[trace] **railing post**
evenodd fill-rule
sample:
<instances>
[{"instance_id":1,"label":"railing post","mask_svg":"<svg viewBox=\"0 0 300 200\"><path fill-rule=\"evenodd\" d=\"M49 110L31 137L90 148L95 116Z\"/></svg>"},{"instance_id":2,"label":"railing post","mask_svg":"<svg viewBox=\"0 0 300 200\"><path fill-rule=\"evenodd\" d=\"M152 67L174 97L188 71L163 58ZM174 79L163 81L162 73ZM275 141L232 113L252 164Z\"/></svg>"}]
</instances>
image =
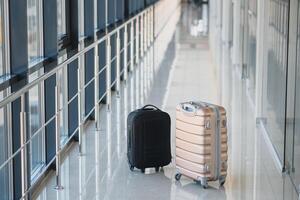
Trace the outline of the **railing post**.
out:
<instances>
[{"instance_id":1,"label":"railing post","mask_svg":"<svg viewBox=\"0 0 300 200\"><path fill-rule=\"evenodd\" d=\"M141 58L144 56L144 14L141 15L140 24L140 41L141 45L140 46L140 50L139 50Z\"/></svg>"},{"instance_id":2,"label":"railing post","mask_svg":"<svg viewBox=\"0 0 300 200\"><path fill-rule=\"evenodd\" d=\"M27 200L28 199L27 194L28 185L27 182L27 157L26 138L27 138L26 131L26 113L25 108L26 103L25 94L22 94L21 98L21 102L20 121L20 131L21 157L21 176L22 194L22 198L23 200Z\"/></svg>"},{"instance_id":3,"label":"railing post","mask_svg":"<svg viewBox=\"0 0 300 200\"><path fill-rule=\"evenodd\" d=\"M130 54L131 54L130 57L130 71L133 71L134 63L134 20L132 20L130 30Z\"/></svg>"},{"instance_id":4,"label":"railing post","mask_svg":"<svg viewBox=\"0 0 300 200\"><path fill-rule=\"evenodd\" d=\"M143 28L144 32L143 30L144 38L144 47L143 51L146 52L147 48L147 30L148 32L147 25L148 27L147 20L147 11L144 15L144 21L143 19L144 23L143 21L144 26L143 24L144 30Z\"/></svg>"},{"instance_id":5,"label":"railing post","mask_svg":"<svg viewBox=\"0 0 300 200\"><path fill-rule=\"evenodd\" d=\"M61 163L60 152L61 154L60 139L60 110L61 112L60 105L60 84L58 80L55 89L55 113L56 117L55 119L56 129L55 133L56 147L56 184L55 189L58 190L62 190L63 188L63 186L61 184L61 177L60 173Z\"/></svg>"},{"instance_id":6,"label":"railing post","mask_svg":"<svg viewBox=\"0 0 300 200\"><path fill-rule=\"evenodd\" d=\"M97 132L100 129L99 124L99 110L100 108L98 100L99 96L99 60L98 49L98 45L96 45L94 49L95 55L94 66L94 83L95 93L94 97L95 111L95 128Z\"/></svg>"},{"instance_id":7,"label":"railing post","mask_svg":"<svg viewBox=\"0 0 300 200\"><path fill-rule=\"evenodd\" d=\"M144 42L144 46L143 44L144 48L143 50L146 55L147 45L147 11L146 11L143 16L144 16L143 19L144 19L143 22L143 28Z\"/></svg>"},{"instance_id":8,"label":"railing post","mask_svg":"<svg viewBox=\"0 0 300 200\"><path fill-rule=\"evenodd\" d=\"M121 74L120 71L120 56L121 58L120 51L121 46L120 43L121 45L120 36L120 30L117 31L116 46L116 76L117 74L116 87L117 97L120 97L120 86L121 82L120 84L121 79L120 74Z\"/></svg>"},{"instance_id":9,"label":"railing post","mask_svg":"<svg viewBox=\"0 0 300 200\"><path fill-rule=\"evenodd\" d=\"M146 32L147 36L147 47L151 46L150 45L150 37L149 39L150 33L150 12L148 9L147 14L147 23L146 21L147 25L147 34Z\"/></svg>"},{"instance_id":10,"label":"railing post","mask_svg":"<svg viewBox=\"0 0 300 200\"><path fill-rule=\"evenodd\" d=\"M110 34L107 38L106 55L107 55L106 62L107 62L106 69L106 96L107 110L110 111L111 103L111 49Z\"/></svg>"},{"instance_id":11,"label":"railing post","mask_svg":"<svg viewBox=\"0 0 300 200\"><path fill-rule=\"evenodd\" d=\"M147 9L145 16L145 22L146 26L145 24L146 28L145 35L146 40L145 38L145 42L146 50L149 46L149 42L148 38L149 34L148 35L149 27L149 20L148 22L149 18L149 12Z\"/></svg>"},{"instance_id":12,"label":"railing post","mask_svg":"<svg viewBox=\"0 0 300 200\"><path fill-rule=\"evenodd\" d=\"M149 16L149 45L150 45L152 41L151 37L152 29L152 10L151 7L148 14Z\"/></svg>"},{"instance_id":13,"label":"railing post","mask_svg":"<svg viewBox=\"0 0 300 200\"><path fill-rule=\"evenodd\" d=\"M128 71L127 67L128 63L128 57L127 59L128 55L128 35L127 30L128 32L127 25L125 25L124 30L124 63L123 61L124 67L123 66L124 70L124 79L125 83L126 83L128 76Z\"/></svg>"},{"instance_id":14,"label":"railing post","mask_svg":"<svg viewBox=\"0 0 300 200\"><path fill-rule=\"evenodd\" d=\"M153 6L150 11L152 12L150 12L151 18L150 26L151 28L150 36L151 40L151 45L154 41L154 33L155 35L154 30L154 11Z\"/></svg>"},{"instance_id":15,"label":"railing post","mask_svg":"<svg viewBox=\"0 0 300 200\"><path fill-rule=\"evenodd\" d=\"M135 61L137 65L139 62L139 58L140 54L139 53L140 37L140 32L139 27L140 21L140 17L138 16L136 20L136 58L135 56L136 60L137 61Z\"/></svg>"},{"instance_id":16,"label":"railing post","mask_svg":"<svg viewBox=\"0 0 300 200\"><path fill-rule=\"evenodd\" d=\"M81 76L81 65L79 64L77 72L78 80L77 82L78 86L78 134L79 150L79 154L81 157L82 153L82 136L83 132L82 115L82 92L81 81L82 83Z\"/></svg>"}]
</instances>

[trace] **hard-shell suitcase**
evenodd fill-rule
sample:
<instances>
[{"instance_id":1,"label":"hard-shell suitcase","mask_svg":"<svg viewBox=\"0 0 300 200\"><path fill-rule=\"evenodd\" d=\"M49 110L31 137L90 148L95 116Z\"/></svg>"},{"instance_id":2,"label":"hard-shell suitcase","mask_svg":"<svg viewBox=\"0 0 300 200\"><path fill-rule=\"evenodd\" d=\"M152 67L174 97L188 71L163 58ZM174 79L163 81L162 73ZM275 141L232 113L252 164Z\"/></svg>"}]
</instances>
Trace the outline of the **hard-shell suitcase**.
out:
<instances>
[{"instance_id":1,"label":"hard-shell suitcase","mask_svg":"<svg viewBox=\"0 0 300 200\"><path fill-rule=\"evenodd\" d=\"M188 102L179 104L176 109L176 167L178 172L175 176L175 180L179 180L182 174L189 177L200 183L206 189L208 185L208 181L214 181L219 180L220 185L224 185L227 173L227 161L228 157L227 152L228 147L227 144L227 125L226 112L223 107L203 102Z\"/></svg>"},{"instance_id":2,"label":"hard-shell suitcase","mask_svg":"<svg viewBox=\"0 0 300 200\"><path fill-rule=\"evenodd\" d=\"M134 166L144 172L146 168L155 167L156 171L161 167L168 165L171 161L170 133L170 124L171 124L169 115L156 107L152 105L147 105L142 108L132 112L128 115L127 124L127 131L128 134L127 139L127 153L130 170L134 170Z\"/></svg>"}]
</instances>

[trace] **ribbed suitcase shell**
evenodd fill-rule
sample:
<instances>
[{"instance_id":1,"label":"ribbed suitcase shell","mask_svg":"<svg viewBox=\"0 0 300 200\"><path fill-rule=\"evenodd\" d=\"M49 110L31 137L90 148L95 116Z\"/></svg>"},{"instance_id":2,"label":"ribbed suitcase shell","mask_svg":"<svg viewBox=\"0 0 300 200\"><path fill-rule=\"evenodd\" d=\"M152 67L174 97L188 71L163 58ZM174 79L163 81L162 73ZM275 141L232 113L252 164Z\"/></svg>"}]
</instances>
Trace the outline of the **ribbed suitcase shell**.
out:
<instances>
[{"instance_id":1,"label":"ribbed suitcase shell","mask_svg":"<svg viewBox=\"0 0 300 200\"><path fill-rule=\"evenodd\" d=\"M227 161L228 157L227 152L228 148L227 143L227 125L226 112L223 107L203 102L188 102L179 104L176 109L176 167L179 173L175 176L180 178L181 174L200 182L205 187L207 187L207 181L211 181L220 180L220 185L224 184L227 172Z\"/></svg>"}]
</instances>

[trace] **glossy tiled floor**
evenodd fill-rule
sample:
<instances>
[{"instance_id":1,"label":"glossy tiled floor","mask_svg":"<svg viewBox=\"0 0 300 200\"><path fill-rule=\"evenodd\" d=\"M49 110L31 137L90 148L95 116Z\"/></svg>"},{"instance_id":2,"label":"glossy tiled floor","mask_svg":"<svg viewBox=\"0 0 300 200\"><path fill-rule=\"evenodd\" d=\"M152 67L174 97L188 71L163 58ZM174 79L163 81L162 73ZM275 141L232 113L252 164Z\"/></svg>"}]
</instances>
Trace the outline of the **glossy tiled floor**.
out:
<instances>
[{"instance_id":1,"label":"glossy tiled floor","mask_svg":"<svg viewBox=\"0 0 300 200\"><path fill-rule=\"evenodd\" d=\"M195 18L203 19L203 14L199 17L197 9L190 5L183 5L180 20L177 26L176 25L181 12L179 8L174 14L165 28L158 37L154 47L130 76L126 84L122 84L120 99L113 95L112 110L108 113L104 105L101 109L101 127L99 131L95 130L93 121L87 124L84 136L83 150L84 154L79 157L77 144L72 146L62 165L62 184L65 188L60 191L54 190L55 182L54 174L50 174L37 198L41 200L84 200L102 199L113 200L117 199L140 200L165 200L170 199L174 200L219 199L241 200L248 199L297 199L294 188L290 182L289 177L281 174L276 165L263 134L260 128L256 126L253 110L249 103L245 90L245 83L240 79L235 70L228 67L222 89L230 93L219 92L213 64L208 47L208 39L202 32L198 35ZM212 182L209 188L205 190L187 178L182 178L180 183L174 180L175 168L173 163L166 167L160 173L154 173L154 169L150 169L143 175L139 171L131 172L128 167L126 153L126 119L127 113L148 103L154 104L164 109L171 115L174 129L174 115L175 107L179 102L189 100L200 100L218 103L222 102L228 111L229 133L229 165L227 181L224 187L220 188ZM172 150L174 153L174 130L172 130Z\"/></svg>"}]
</instances>

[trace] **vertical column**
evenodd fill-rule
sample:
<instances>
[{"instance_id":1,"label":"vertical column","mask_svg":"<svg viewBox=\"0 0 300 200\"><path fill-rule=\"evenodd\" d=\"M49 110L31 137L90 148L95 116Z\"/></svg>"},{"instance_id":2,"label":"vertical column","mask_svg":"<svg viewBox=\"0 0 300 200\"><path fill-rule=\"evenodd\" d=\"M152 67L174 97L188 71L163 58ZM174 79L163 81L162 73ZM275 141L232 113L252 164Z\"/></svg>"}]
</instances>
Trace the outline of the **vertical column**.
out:
<instances>
[{"instance_id":1,"label":"vertical column","mask_svg":"<svg viewBox=\"0 0 300 200\"><path fill-rule=\"evenodd\" d=\"M144 15L144 52L148 51L147 50L147 46L148 42L147 38L148 24L148 20L147 22L148 18L147 13L149 12L146 11Z\"/></svg>"},{"instance_id":2,"label":"vertical column","mask_svg":"<svg viewBox=\"0 0 300 200\"><path fill-rule=\"evenodd\" d=\"M143 24L145 25L143 25L144 29L143 34L144 32L144 53L146 51L147 47L147 10L143 15L144 17L144 18L143 22L144 20Z\"/></svg>"},{"instance_id":3,"label":"vertical column","mask_svg":"<svg viewBox=\"0 0 300 200\"><path fill-rule=\"evenodd\" d=\"M149 26L149 37L148 35L149 39L149 45L150 45L152 41L151 42L151 38L152 34L151 36L152 30L152 14L151 16L152 12L152 9L151 6L148 12L149 20L148 28Z\"/></svg>"},{"instance_id":4,"label":"vertical column","mask_svg":"<svg viewBox=\"0 0 300 200\"><path fill-rule=\"evenodd\" d=\"M107 29L108 24L109 20L108 19L108 11L109 7L108 6L109 0L105 0L105 28ZM106 33L107 31L106 29Z\"/></svg>"},{"instance_id":5,"label":"vertical column","mask_svg":"<svg viewBox=\"0 0 300 200\"><path fill-rule=\"evenodd\" d=\"M10 24L9 17L10 13L9 8L9 0L3 0L3 12L2 17L3 17L2 21L3 21L2 27L4 27L3 34L2 38L4 38L4 42L3 40L5 50L4 51L4 60L3 64L5 65L4 69L6 73L10 73L10 43L9 26L9 22Z\"/></svg>"},{"instance_id":6,"label":"vertical column","mask_svg":"<svg viewBox=\"0 0 300 200\"><path fill-rule=\"evenodd\" d=\"M144 32L143 30L144 36L144 52L146 52L147 48L147 29L148 31L147 26L148 26L147 21L147 10L144 14L144 27L143 25L144 29Z\"/></svg>"},{"instance_id":7,"label":"vertical column","mask_svg":"<svg viewBox=\"0 0 300 200\"><path fill-rule=\"evenodd\" d=\"M111 46L110 37L111 36L107 37L107 41L106 54L107 55L106 62L107 62L106 69L106 99L107 107L108 111L110 111L111 103Z\"/></svg>"},{"instance_id":8,"label":"vertical column","mask_svg":"<svg viewBox=\"0 0 300 200\"><path fill-rule=\"evenodd\" d=\"M93 0L93 5L94 3L93 7L93 11L94 17L93 22L94 20L94 37L96 42L96 39L97 35L96 31L98 28L98 0ZM96 53L95 55L97 55Z\"/></svg>"},{"instance_id":9,"label":"vertical column","mask_svg":"<svg viewBox=\"0 0 300 200\"><path fill-rule=\"evenodd\" d=\"M117 64L116 69L117 67L116 76L116 87L117 95L119 98L120 88L120 83L121 79L120 74L120 56L121 58L120 51L121 46L120 42L121 44L120 37L120 30L117 31L116 46L116 62Z\"/></svg>"},{"instance_id":10,"label":"vertical column","mask_svg":"<svg viewBox=\"0 0 300 200\"><path fill-rule=\"evenodd\" d=\"M141 17L140 24L141 22L140 27L140 37L141 35L140 40L141 43L140 48L140 56L143 57L144 55L144 14L141 14Z\"/></svg>"},{"instance_id":11,"label":"vertical column","mask_svg":"<svg viewBox=\"0 0 300 200\"><path fill-rule=\"evenodd\" d=\"M128 57L127 59L128 53L128 34L127 29L128 25L126 24L124 28L124 63L123 61L124 67L124 79L125 83L128 77L128 71L127 67L128 63Z\"/></svg>"},{"instance_id":12,"label":"vertical column","mask_svg":"<svg viewBox=\"0 0 300 200\"><path fill-rule=\"evenodd\" d=\"M146 42L147 50L149 46L149 25L150 23L149 18L150 20L149 15L149 10L147 10L146 15L146 28L147 26L146 33L146 39L147 37Z\"/></svg>"},{"instance_id":13,"label":"vertical column","mask_svg":"<svg viewBox=\"0 0 300 200\"><path fill-rule=\"evenodd\" d=\"M25 98L25 94L24 93L21 97L21 102L20 121L20 134L21 152L21 178L22 198L20 198L25 200L28 199L26 192L27 192L28 187L27 180L28 182L27 157L26 138L27 138L26 131L26 114L25 107L26 102Z\"/></svg>"},{"instance_id":14,"label":"vertical column","mask_svg":"<svg viewBox=\"0 0 300 200\"><path fill-rule=\"evenodd\" d=\"M140 31L139 27L140 23L140 18L139 15L136 19L136 47L135 45L136 51L136 58L135 56L136 60L135 61L137 65L139 62L139 55L140 57L139 51L140 47L139 49L140 41Z\"/></svg>"},{"instance_id":15,"label":"vertical column","mask_svg":"<svg viewBox=\"0 0 300 200\"><path fill-rule=\"evenodd\" d=\"M147 24L148 30L147 34L148 42L148 48L150 46L151 42L151 37L150 39L151 33L151 10L148 10L147 14L148 16L148 23L147 21L148 26Z\"/></svg>"},{"instance_id":16,"label":"vertical column","mask_svg":"<svg viewBox=\"0 0 300 200\"><path fill-rule=\"evenodd\" d=\"M131 53L130 58L130 71L133 71L134 63L134 27L135 23L134 25L134 20L132 20L130 30L131 28L130 33L130 52L131 50L130 55Z\"/></svg>"},{"instance_id":17,"label":"vertical column","mask_svg":"<svg viewBox=\"0 0 300 200\"><path fill-rule=\"evenodd\" d=\"M155 38L155 29L154 31L155 23L154 19L155 21L155 19L153 6L152 6L150 14L151 14L151 25L150 23L151 29L151 37L150 35L151 39L151 43L153 43Z\"/></svg>"}]
</instances>

